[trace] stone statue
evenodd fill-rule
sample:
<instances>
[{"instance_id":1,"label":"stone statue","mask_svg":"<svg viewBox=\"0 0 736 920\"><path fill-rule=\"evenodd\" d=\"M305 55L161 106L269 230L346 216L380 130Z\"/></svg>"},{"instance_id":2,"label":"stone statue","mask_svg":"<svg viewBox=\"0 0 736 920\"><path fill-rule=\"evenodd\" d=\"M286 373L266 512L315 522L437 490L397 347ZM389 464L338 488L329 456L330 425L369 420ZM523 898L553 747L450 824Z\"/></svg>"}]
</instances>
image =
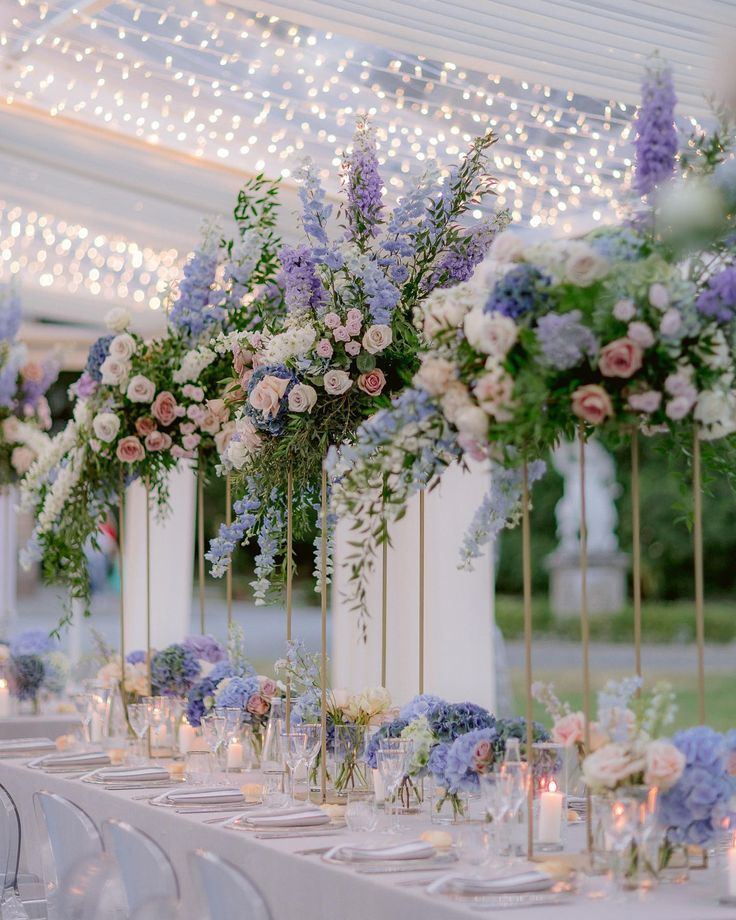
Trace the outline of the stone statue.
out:
<instances>
[{"instance_id":1,"label":"stone statue","mask_svg":"<svg viewBox=\"0 0 736 920\"><path fill-rule=\"evenodd\" d=\"M593 439L586 443L585 454L586 501L586 517L588 532L588 553L615 553L618 549L616 530L618 518L615 502L620 493L620 487L616 480L613 458L597 440ZM552 458L554 467L564 479L564 492L555 509L559 545L558 550L563 553L577 554L579 550L580 516L580 481L579 444L563 442L554 450Z\"/></svg>"}]
</instances>

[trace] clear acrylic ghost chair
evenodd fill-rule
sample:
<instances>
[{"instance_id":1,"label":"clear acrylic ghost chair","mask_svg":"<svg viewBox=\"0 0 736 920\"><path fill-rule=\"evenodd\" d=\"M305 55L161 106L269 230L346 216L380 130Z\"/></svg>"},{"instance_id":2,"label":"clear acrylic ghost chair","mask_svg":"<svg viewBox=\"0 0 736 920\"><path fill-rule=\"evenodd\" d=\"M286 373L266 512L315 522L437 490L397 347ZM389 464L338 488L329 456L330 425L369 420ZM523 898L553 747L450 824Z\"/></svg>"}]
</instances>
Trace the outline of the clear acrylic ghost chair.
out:
<instances>
[{"instance_id":1,"label":"clear acrylic ghost chair","mask_svg":"<svg viewBox=\"0 0 736 920\"><path fill-rule=\"evenodd\" d=\"M110 854L102 852L97 856L78 861L60 885L59 892L59 900L64 920L127 920L128 916L125 897L120 879L116 860Z\"/></svg>"},{"instance_id":2,"label":"clear acrylic ghost chair","mask_svg":"<svg viewBox=\"0 0 736 920\"><path fill-rule=\"evenodd\" d=\"M200 883L208 920L271 920L271 915L266 903L258 890L240 870L211 852L200 850L189 854L189 862Z\"/></svg>"},{"instance_id":3,"label":"clear acrylic ghost chair","mask_svg":"<svg viewBox=\"0 0 736 920\"><path fill-rule=\"evenodd\" d=\"M133 915L148 902L157 899L169 899L176 901L179 895L178 882L173 867L161 847L146 834L126 823L115 819L109 819L103 823L102 829L106 850L115 857L126 898L129 914Z\"/></svg>"},{"instance_id":4,"label":"clear acrylic ghost chair","mask_svg":"<svg viewBox=\"0 0 736 920\"><path fill-rule=\"evenodd\" d=\"M34 794L34 806L41 839L41 852L48 905L48 920L65 920L60 897L60 889L65 886L79 863L101 856L103 850L101 837L90 817L81 808L58 794L42 791Z\"/></svg>"}]
</instances>

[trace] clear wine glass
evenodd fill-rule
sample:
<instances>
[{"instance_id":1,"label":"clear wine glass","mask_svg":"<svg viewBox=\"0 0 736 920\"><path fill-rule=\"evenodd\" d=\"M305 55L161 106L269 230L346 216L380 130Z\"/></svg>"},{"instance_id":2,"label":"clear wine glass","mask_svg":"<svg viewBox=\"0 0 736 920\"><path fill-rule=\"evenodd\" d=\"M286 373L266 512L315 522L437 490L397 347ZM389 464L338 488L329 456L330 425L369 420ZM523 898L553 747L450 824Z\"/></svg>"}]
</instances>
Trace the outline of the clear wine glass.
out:
<instances>
[{"instance_id":1,"label":"clear wine glass","mask_svg":"<svg viewBox=\"0 0 736 920\"><path fill-rule=\"evenodd\" d=\"M307 794L307 803L311 802L311 784L312 766L320 752L322 737L321 723L311 724L303 723L299 725L299 732L305 734L307 738L306 745Z\"/></svg>"},{"instance_id":2,"label":"clear wine glass","mask_svg":"<svg viewBox=\"0 0 736 920\"><path fill-rule=\"evenodd\" d=\"M203 736L213 756L216 756L226 736L227 726L227 718L223 715L218 715L212 711L201 720Z\"/></svg>"},{"instance_id":3,"label":"clear wine glass","mask_svg":"<svg viewBox=\"0 0 736 920\"><path fill-rule=\"evenodd\" d=\"M75 707L82 723L83 734L84 740L87 745L91 744L91 738L90 725L92 720L94 708L93 707L93 694L89 692L81 692L75 694L73 697Z\"/></svg>"},{"instance_id":4,"label":"clear wine glass","mask_svg":"<svg viewBox=\"0 0 736 920\"><path fill-rule=\"evenodd\" d=\"M296 773L300 765L307 763L307 734L301 731L297 732L281 732L282 749L285 762L289 769L290 775L290 797L292 806L296 804L295 790L296 786Z\"/></svg>"},{"instance_id":5,"label":"clear wine glass","mask_svg":"<svg viewBox=\"0 0 736 920\"><path fill-rule=\"evenodd\" d=\"M146 758L143 738L150 725L149 712L149 707L144 703L130 703L128 706L128 720L130 725L137 737L138 757L143 762Z\"/></svg>"},{"instance_id":6,"label":"clear wine glass","mask_svg":"<svg viewBox=\"0 0 736 920\"><path fill-rule=\"evenodd\" d=\"M410 743L402 739L381 739L376 754L377 766L384 783L386 800L389 804L389 823L386 832L390 834L401 833L401 828L398 807L398 790L406 771L407 765L413 749Z\"/></svg>"},{"instance_id":7,"label":"clear wine glass","mask_svg":"<svg viewBox=\"0 0 736 920\"><path fill-rule=\"evenodd\" d=\"M501 858L503 827L504 821L510 811L513 798L513 779L509 774L500 772L481 774L479 778L482 800L487 814L491 817L493 826L493 845L492 857L494 865L498 866L502 864Z\"/></svg>"}]
</instances>

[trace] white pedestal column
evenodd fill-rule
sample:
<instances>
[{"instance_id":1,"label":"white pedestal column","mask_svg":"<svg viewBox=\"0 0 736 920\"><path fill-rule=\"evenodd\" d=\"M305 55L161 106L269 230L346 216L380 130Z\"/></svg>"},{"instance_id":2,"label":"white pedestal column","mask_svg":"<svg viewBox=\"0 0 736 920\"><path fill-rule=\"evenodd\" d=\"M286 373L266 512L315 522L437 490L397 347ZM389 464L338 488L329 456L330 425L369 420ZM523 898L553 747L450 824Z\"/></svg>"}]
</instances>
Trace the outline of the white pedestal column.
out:
<instances>
[{"instance_id":1,"label":"white pedestal column","mask_svg":"<svg viewBox=\"0 0 736 920\"><path fill-rule=\"evenodd\" d=\"M192 595L195 497L195 475L190 466L182 466L171 474L169 485L170 498L168 514L160 520L153 500L150 522L151 626L151 647L159 649L173 642L181 641L189 631ZM146 497L143 483L137 481L128 488L126 496L126 522L124 570L126 650L146 649Z\"/></svg>"},{"instance_id":2,"label":"white pedestal column","mask_svg":"<svg viewBox=\"0 0 736 920\"><path fill-rule=\"evenodd\" d=\"M426 495L425 543L425 690L453 701L470 700L494 710L496 702L494 646L494 606L492 553L490 547L471 572L457 570L461 540L488 486L488 474L486 465L477 465L467 474L457 467L447 470L438 488ZM388 565L387 685L395 702L401 704L418 692L419 653L418 646L419 624L419 497L412 501L404 519L392 526ZM349 552L350 529L346 521L338 527L333 618L332 685L354 689L381 683L381 557L367 589L370 617L367 642L362 642L354 614L341 596L347 585L347 572L338 564Z\"/></svg>"},{"instance_id":3,"label":"white pedestal column","mask_svg":"<svg viewBox=\"0 0 736 920\"><path fill-rule=\"evenodd\" d=\"M17 513L15 509L17 501L16 487L10 486L0 491L0 638L8 638L17 614L17 575L18 553Z\"/></svg>"}]
</instances>

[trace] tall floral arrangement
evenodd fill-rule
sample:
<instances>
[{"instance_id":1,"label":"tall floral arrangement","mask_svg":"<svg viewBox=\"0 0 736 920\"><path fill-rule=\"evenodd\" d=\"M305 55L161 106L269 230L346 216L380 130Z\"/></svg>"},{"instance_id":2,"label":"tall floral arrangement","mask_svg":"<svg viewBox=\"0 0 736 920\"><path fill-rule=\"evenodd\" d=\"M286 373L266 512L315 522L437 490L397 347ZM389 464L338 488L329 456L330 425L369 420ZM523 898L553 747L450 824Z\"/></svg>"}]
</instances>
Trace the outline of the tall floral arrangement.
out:
<instances>
[{"instance_id":1,"label":"tall floral arrangement","mask_svg":"<svg viewBox=\"0 0 736 920\"><path fill-rule=\"evenodd\" d=\"M491 488L474 518L463 546L461 564L468 565L483 542L518 519L523 463L527 462L530 485L544 471L541 462L558 440L597 434L613 439L628 438L633 430L665 437L690 453L694 429L705 444L704 457L732 470L736 401L733 372L736 353L733 234L734 194L720 141L688 168L687 178L668 187L675 165L672 137L671 86L665 73L650 90L640 112L637 172L650 195L649 218L593 232L577 239L540 240L508 231L495 238L487 260L472 279L428 294L414 318L427 344L411 388L360 428L353 443L333 455L334 509L354 515L358 536L349 562L356 606L364 613L365 583L378 543L388 539L388 523L402 513L412 492L432 485L453 459L491 460ZM709 189L714 212L694 233L685 231L694 209L686 207L692 186Z\"/></svg>"},{"instance_id":2,"label":"tall floral arrangement","mask_svg":"<svg viewBox=\"0 0 736 920\"><path fill-rule=\"evenodd\" d=\"M495 217L470 228L467 214L493 190L487 154L494 139L490 134L473 141L464 160L443 174L433 167L413 179L406 193L392 210L384 201L375 136L367 124L359 123L352 149L343 164L343 199L334 216L313 164L307 163L299 173L304 242L281 248L279 279L288 313L280 322L266 323L263 329L222 337L218 350L232 353L234 384L243 394L229 401L235 410L234 431L222 458L222 469L236 475L239 493L233 525L223 528L208 553L216 576L225 573L235 546L254 538L260 547L254 585L257 602L266 601L274 574L282 568L285 552L287 484L289 473L293 474L295 535L303 536L331 523L317 520L322 464L329 446L352 441L358 426L405 386L417 366L419 333L412 323L413 313L434 290L452 287L471 276L505 217ZM333 216L341 228L337 239L329 235Z\"/></svg>"},{"instance_id":3,"label":"tall floral arrangement","mask_svg":"<svg viewBox=\"0 0 736 920\"><path fill-rule=\"evenodd\" d=\"M84 545L96 539L99 526L118 504L120 492L135 479L144 482L161 514L168 509L168 475L179 463L201 458L209 470L227 432L229 411L220 397L220 383L227 370L205 343L215 331L257 324L261 302L256 295L273 277L276 239L273 229L276 186L261 176L249 181L240 194L236 208L234 239L223 239L219 230L208 228L203 242L187 264L165 336L148 342L132 330L130 313L115 307L106 317L108 332L92 345L84 372L71 391L75 401L72 421L52 440L28 470L21 487L21 506L35 513L36 524L24 558L42 560L45 578L68 586L73 596L88 599L89 587ZM264 309L278 309L279 298L269 291L263 298Z\"/></svg>"},{"instance_id":4,"label":"tall floral arrangement","mask_svg":"<svg viewBox=\"0 0 736 920\"><path fill-rule=\"evenodd\" d=\"M29 360L27 350L17 339L21 318L21 304L19 292L13 283L0 284L0 488L23 476L37 457L46 449L49 439L46 433L51 426L51 415L45 395L58 376L59 363L54 355L42 361Z\"/></svg>"}]
</instances>

